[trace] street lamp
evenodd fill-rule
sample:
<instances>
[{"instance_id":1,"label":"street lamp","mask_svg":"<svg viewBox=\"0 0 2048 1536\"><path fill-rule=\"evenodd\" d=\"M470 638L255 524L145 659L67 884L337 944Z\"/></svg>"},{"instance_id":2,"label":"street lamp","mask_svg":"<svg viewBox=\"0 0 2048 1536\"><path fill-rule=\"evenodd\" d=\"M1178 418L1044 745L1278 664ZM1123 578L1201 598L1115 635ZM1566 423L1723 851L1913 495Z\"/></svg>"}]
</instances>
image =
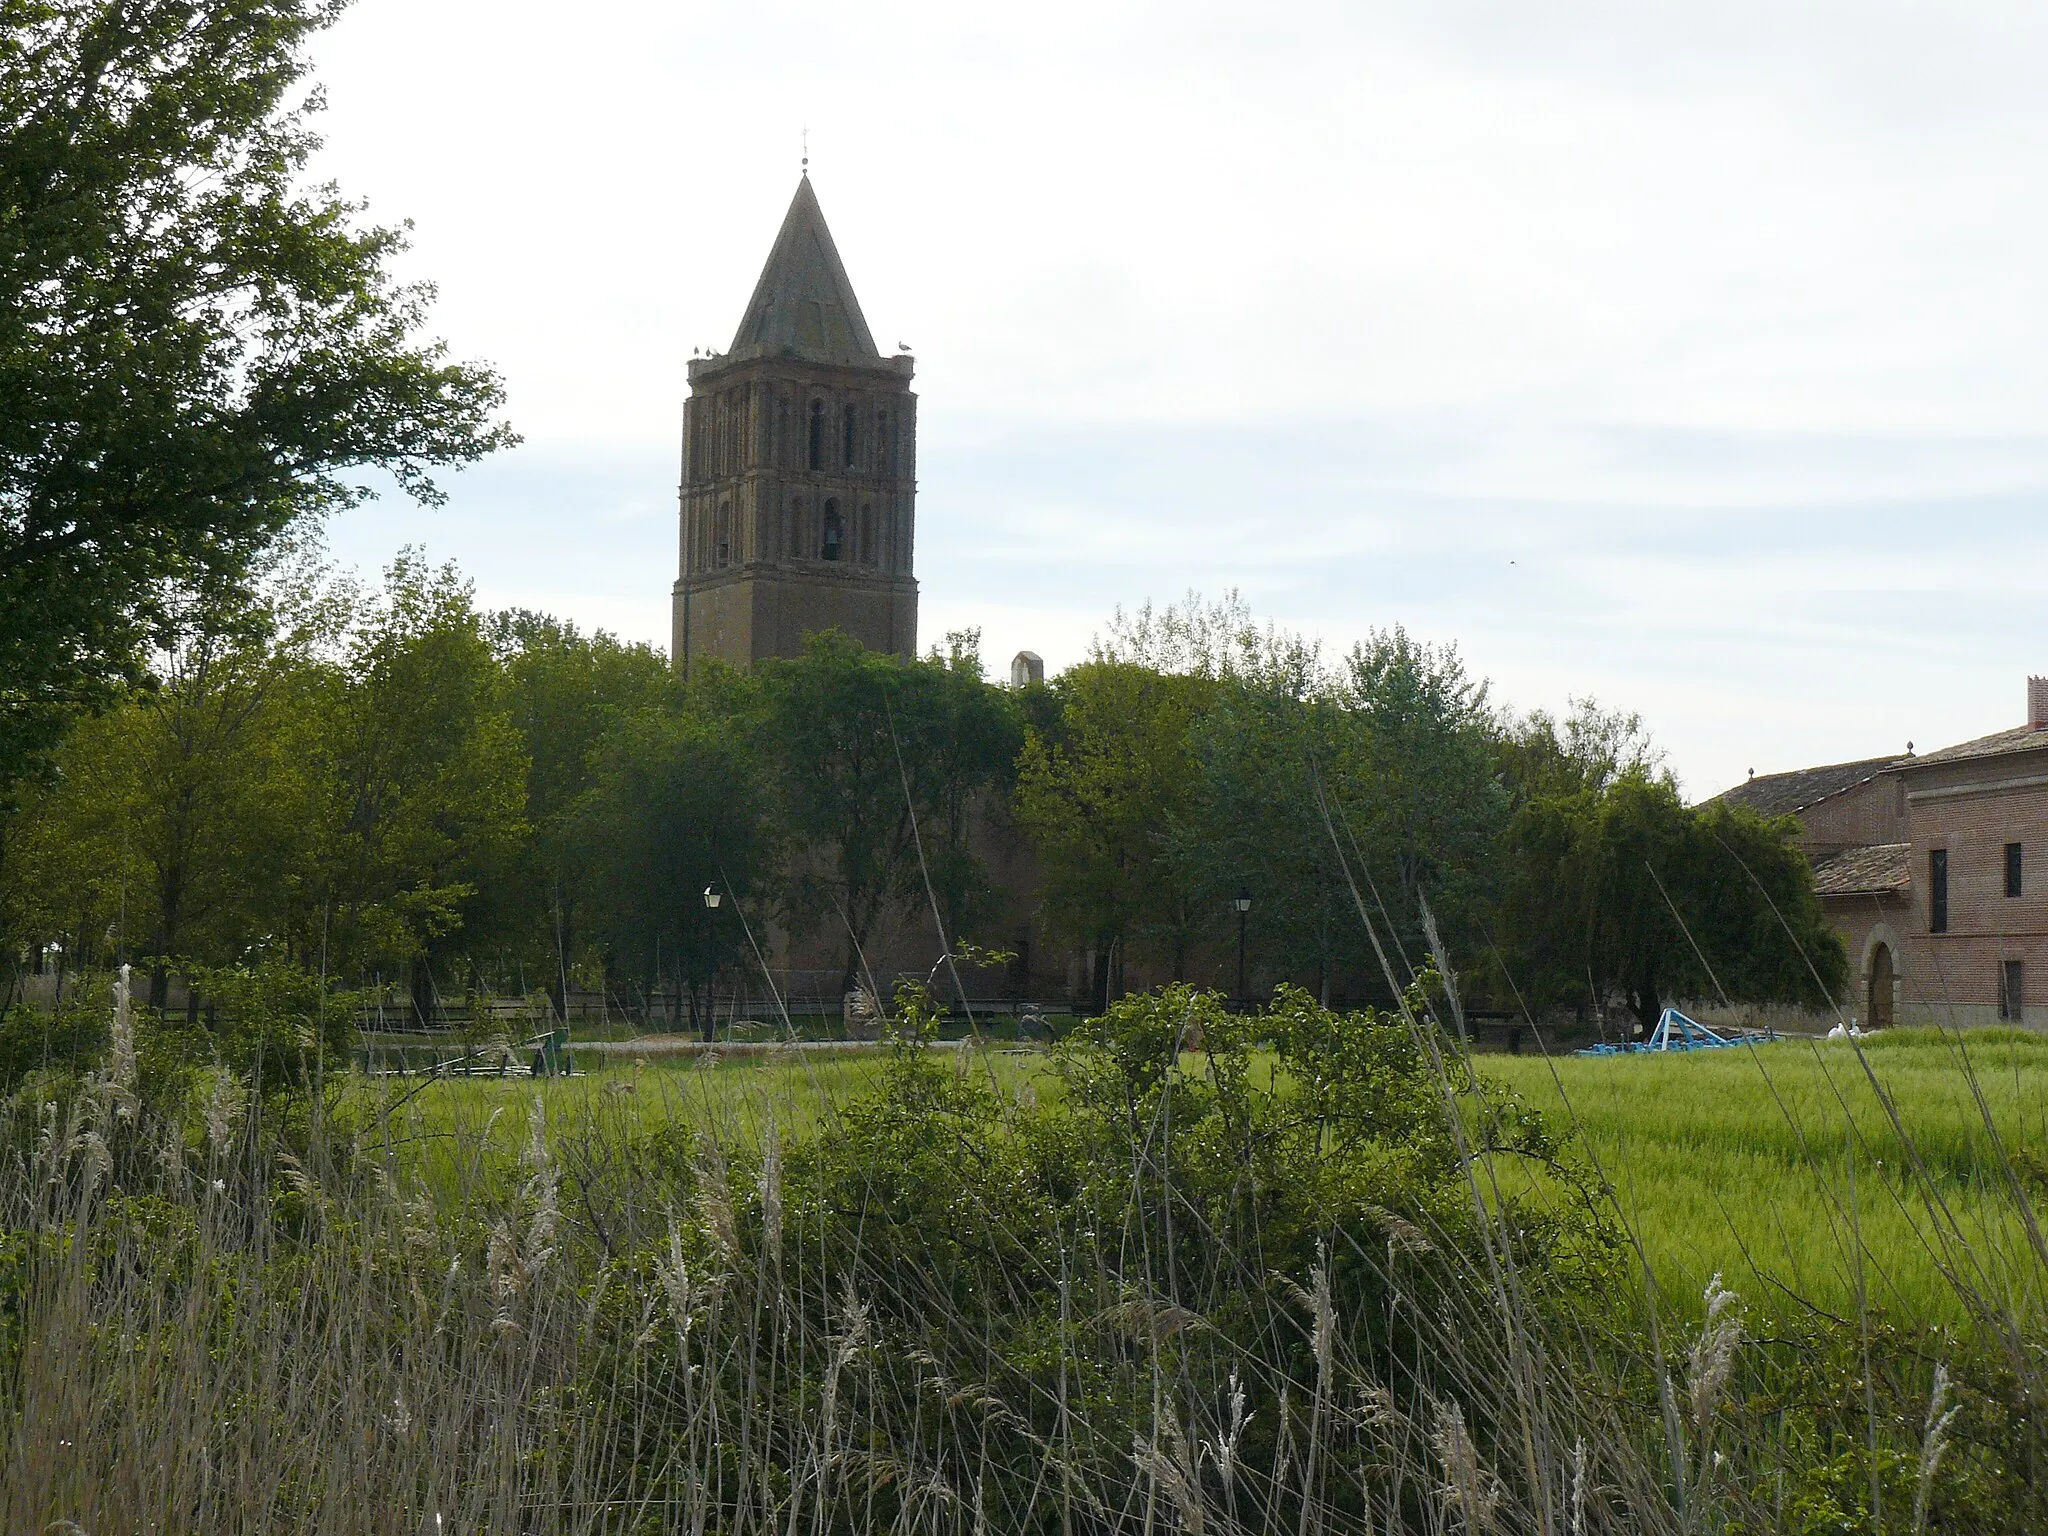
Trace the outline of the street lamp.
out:
<instances>
[{"instance_id":1,"label":"street lamp","mask_svg":"<svg viewBox=\"0 0 2048 1536\"><path fill-rule=\"evenodd\" d=\"M1241 886L1238 892L1232 899L1231 904L1237 914L1238 926L1237 994L1241 1005L1246 1001L1246 928L1247 916L1252 904L1252 898L1247 887Z\"/></svg>"},{"instance_id":2,"label":"street lamp","mask_svg":"<svg viewBox=\"0 0 2048 1536\"><path fill-rule=\"evenodd\" d=\"M716 982L716 971L714 967L712 981L713 989L709 1007L703 1025L703 1038L708 1043L715 1036ZM714 883L705 887L703 897L705 907L714 914L720 907L724 894ZM712 953L717 954L714 946Z\"/></svg>"}]
</instances>

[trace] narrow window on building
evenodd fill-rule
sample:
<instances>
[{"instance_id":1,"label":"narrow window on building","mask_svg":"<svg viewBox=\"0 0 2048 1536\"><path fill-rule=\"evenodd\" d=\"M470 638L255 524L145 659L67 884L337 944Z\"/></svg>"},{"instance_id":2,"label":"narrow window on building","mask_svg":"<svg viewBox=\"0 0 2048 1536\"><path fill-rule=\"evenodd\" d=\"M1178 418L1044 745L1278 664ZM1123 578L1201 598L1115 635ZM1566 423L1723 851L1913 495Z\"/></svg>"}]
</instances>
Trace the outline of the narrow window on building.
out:
<instances>
[{"instance_id":1,"label":"narrow window on building","mask_svg":"<svg viewBox=\"0 0 2048 1536\"><path fill-rule=\"evenodd\" d=\"M1929 932L1944 933L1948 930L1948 850L1934 848L1929 855Z\"/></svg>"},{"instance_id":2,"label":"narrow window on building","mask_svg":"<svg viewBox=\"0 0 2048 1536\"><path fill-rule=\"evenodd\" d=\"M2023 890L2023 867L2022 860L2023 844L2016 842L2004 845L2004 893L2007 898L2021 897Z\"/></svg>"},{"instance_id":3,"label":"narrow window on building","mask_svg":"<svg viewBox=\"0 0 2048 1536\"><path fill-rule=\"evenodd\" d=\"M814 399L810 404L808 450L807 462L809 470L816 471L822 468L824 440L824 403Z\"/></svg>"},{"instance_id":4,"label":"narrow window on building","mask_svg":"<svg viewBox=\"0 0 2048 1536\"><path fill-rule=\"evenodd\" d=\"M2024 1022L2024 964L2017 960L2006 960L2001 965L1999 981L1999 1019L2015 1022Z\"/></svg>"},{"instance_id":5,"label":"narrow window on building","mask_svg":"<svg viewBox=\"0 0 2048 1536\"><path fill-rule=\"evenodd\" d=\"M820 555L826 561L838 561L841 557L841 549L844 533L843 524L836 499L825 501L821 532Z\"/></svg>"},{"instance_id":6,"label":"narrow window on building","mask_svg":"<svg viewBox=\"0 0 2048 1536\"><path fill-rule=\"evenodd\" d=\"M731 510L729 501L720 504L716 515L715 532L716 545L715 562L720 569L729 565L731 553Z\"/></svg>"},{"instance_id":7,"label":"narrow window on building","mask_svg":"<svg viewBox=\"0 0 2048 1536\"><path fill-rule=\"evenodd\" d=\"M890 475L895 474L895 451L890 429L890 416L887 409L879 409L876 418L876 466L878 471Z\"/></svg>"},{"instance_id":8,"label":"narrow window on building","mask_svg":"<svg viewBox=\"0 0 2048 1536\"><path fill-rule=\"evenodd\" d=\"M850 403L844 407L842 424L843 430L843 459L846 467L851 468L855 466L857 459L857 425L858 419L856 407Z\"/></svg>"}]
</instances>

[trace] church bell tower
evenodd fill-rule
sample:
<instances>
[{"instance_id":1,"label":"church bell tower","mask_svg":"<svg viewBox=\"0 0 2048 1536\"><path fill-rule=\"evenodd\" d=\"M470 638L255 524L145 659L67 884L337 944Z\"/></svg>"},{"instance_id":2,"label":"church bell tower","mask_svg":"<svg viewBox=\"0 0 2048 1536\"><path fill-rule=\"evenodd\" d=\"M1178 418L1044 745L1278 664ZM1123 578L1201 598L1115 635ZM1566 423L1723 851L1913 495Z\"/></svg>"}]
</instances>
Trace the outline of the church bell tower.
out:
<instances>
[{"instance_id":1,"label":"church bell tower","mask_svg":"<svg viewBox=\"0 0 2048 1536\"><path fill-rule=\"evenodd\" d=\"M688 363L689 394L684 409L680 503L680 570L673 592L673 659L685 672L708 656L745 668L764 658L798 655L806 635L836 627L876 652L915 653L917 588L913 573L916 401L910 355L882 356L875 345L806 174L797 189L730 350Z\"/></svg>"}]
</instances>

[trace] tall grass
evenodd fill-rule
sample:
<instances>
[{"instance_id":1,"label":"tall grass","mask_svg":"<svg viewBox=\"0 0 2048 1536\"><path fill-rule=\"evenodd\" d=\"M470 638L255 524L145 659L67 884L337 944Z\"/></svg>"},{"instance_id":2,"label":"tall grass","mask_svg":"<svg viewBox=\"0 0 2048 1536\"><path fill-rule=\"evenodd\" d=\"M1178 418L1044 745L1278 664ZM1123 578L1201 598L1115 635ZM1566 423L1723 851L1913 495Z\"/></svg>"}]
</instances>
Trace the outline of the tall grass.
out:
<instances>
[{"instance_id":1,"label":"tall grass","mask_svg":"<svg viewBox=\"0 0 2048 1536\"><path fill-rule=\"evenodd\" d=\"M1604 1092L1590 1069L1560 1072L1592 1143L1584 1153L1385 1021L1262 1020L1231 1047L1214 1006L1180 995L1133 1005L1126 1036L1077 1045L1049 1073L1004 1056L897 1054L882 1062L614 1074L534 1092L448 1084L400 1104L352 1085L320 1102L263 1104L216 1076L174 1111L142 1106L118 1080L35 1084L7 1109L0 1526L10 1530L391 1532L866 1531L1637 1531L2027 1529L2037 1313L2016 1239L1993 1267L1934 1269L1976 1334L1904 1333L1829 1300L1800 1333L1732 1273L1690 1308L1651 1302L1675 1238L1642 1269L1589 1164L1597 1151L1626 1216L1629 1180L1658 1177L1625 1129L1653 1112L1640 1084ZM1788 1096L1813 1113L1791 1140L1729 1080L1721 1107L1760 1162L1786 1166L1827 1129L1811 1082ZM1847 1208L1874 1301L1894 1255L1866 1174ZM1941 1112L1897 1187L1977 1146ZM1566 1222L1512 1187L1526 1166L1589 1208ZM1264 1071L1260 1032L1325 1032ZM1409 1131L1375 1137L1346 1119L1360 1103ZM1886 1127L1851 1100L1848 1114L1874 1144ZM1970 1290L1990 1276L2010 1286L2002 1303ZM1885 1067L1905 1098L1910 1059Z\"/></svg>"}]
</instances>

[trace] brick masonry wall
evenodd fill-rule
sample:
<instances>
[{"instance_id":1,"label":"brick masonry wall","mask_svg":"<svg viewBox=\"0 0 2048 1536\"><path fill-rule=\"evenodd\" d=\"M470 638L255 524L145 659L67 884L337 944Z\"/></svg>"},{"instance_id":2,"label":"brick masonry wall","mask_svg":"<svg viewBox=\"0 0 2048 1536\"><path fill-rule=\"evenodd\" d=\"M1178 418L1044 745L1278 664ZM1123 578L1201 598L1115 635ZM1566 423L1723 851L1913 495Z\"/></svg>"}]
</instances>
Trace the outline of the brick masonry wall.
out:
<instances>
[{"instance_id":1,"label":"brick masonry wall","mask_svg":"<svg viewBox=\"0 0 2048 1536\"><path fill-rule=\"evenodd\" d=\"M1817 803L1801 813L1805 843L1816 849L1835 849L1846 846L1907 841L1906 810L1898 776L1886 772L1867 782Z\"/></svg>"},{"instance_id":2,"label":"brick masonry wall","mask_svg":"<svg viewBox=\"0 0 2048 1536\"><path fill-rule=\"evenodd\" d=\"M2009 960L2025 965L2025 1022L2048 1024L2048 783L1998 788L1988 786L2032 777L2038 752L1982 760L1966 777L1955 768L1908 779L1913 844L1910 919L1903 940L1901 1003L1906 1022L1998 1023L2000 967ZM1948 851L1948 932L1930 933L1930 854L1938 848ZM2022 845L2022 894L2008 898L2004 885L2004 845L2016 842Z\"/></svg>"},{"instance_id":3,"label":"brick masonry wall","mask_svg":"<svg viewBox=\"0 0 2048 1536\"><path fill-rule=\"evenodd\" d=\"M1823 911L1844 937L1849 965L1849 981L1845 996L1839 1000L1842 1012L1859 1027L1870 1027L1878 1013L1872 994L1873 964L1878 944L1891 948L1894 971L1892 1002L1895 1022L1902 1022L1907 989L1900 984L1897 973L1901 965L1905 938L1910 932L1913 917L1910 899L1905 896L1863 896L1822 898Z\"/></svg>"}]
</instances>

